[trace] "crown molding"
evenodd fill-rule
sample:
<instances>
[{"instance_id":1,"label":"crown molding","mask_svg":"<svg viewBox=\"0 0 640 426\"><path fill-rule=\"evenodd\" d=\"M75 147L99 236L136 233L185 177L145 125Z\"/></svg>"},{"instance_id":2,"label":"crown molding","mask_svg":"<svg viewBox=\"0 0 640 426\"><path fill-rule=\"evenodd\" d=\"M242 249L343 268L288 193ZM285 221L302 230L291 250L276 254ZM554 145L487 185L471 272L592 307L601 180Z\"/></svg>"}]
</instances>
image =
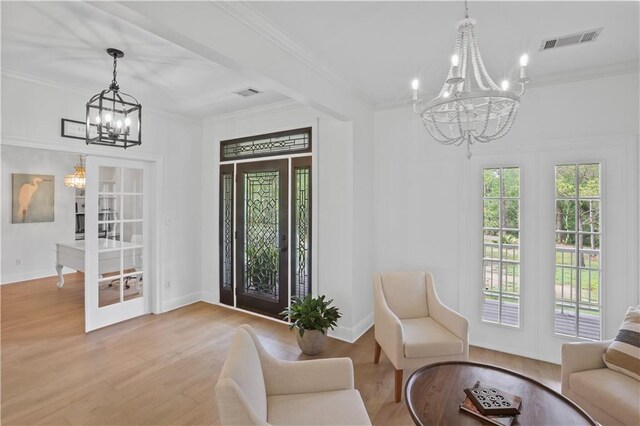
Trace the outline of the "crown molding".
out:
<instances>
[{"instance_id":1,"label":"crown molding","mask_svg":"<svg viewBox=\"0 0 640 426\"><path fill-rule=\"evenodd\" d=\"M367 105L371 108L375 108L377 104L362 91L336 73L328 64L319 58L307 48L295 41L272 23L253 7L242 1L222 1L214 3L220 8L289 54L307 67L344 92L356 98Z\"/></svg>"},{"instance_id":2,"label":"crown molding","mask_svg":"<svg viewBox=\"0 0 640 426\"><path fill-rule=\"evenodd\" d=\"M0 71L2 78L7 78L30 85L34 85L51 90L60 91L61 90L87 100L95 93L91 93L87 90L46 79L35 77L8 69L2 68ZM164 110L151 107L145 106L144 111L159 115L163 115L172 118L176 118L198 124L202 121L196 117L187 116ZM82 109L84 111L84 105Z\"/></svg>"},{"instance_id":3,"label":"crown molding","mask_svg":"<svg viewBox=\"0 0 640 426\"><path fill-rule=\"evenodd\" d=\"M607 65L601 67L576 71L566 71L535 76L533 82L526 89L533 89L557 85L569 84L584 81L611 77L628 74L640 73L640 63L636 61L623 62ZM389 110L406 107L411 107L413 101L406 99L400 99L376 104L375 111L380 111Z\"/></svg>"},{"instance_id":4,"label":"crown molding","mask_svg":"<svg viewBox=\"0 0 640 426\"><path fill-rule=\"evenodd\" d=\"M595 68L576 71L566 71L546 74L535 77L530 86L532 88L543 87L576 82L610 77L627 74L640 73L640 64L637 60L617 63L610 64Z\"/></svg>"},{"instance_id":5,"label":"crown molding","mask_svg":"<svg viewBox=\"0 0 640 426\"><path fill-rule=\"evenodd\" d=\"M288 99L268 104L245 109L234 112L211 116L202 120L202 124L205 126L224 122L240 120L256 116L257 115L266 115L272 113L289 111L302 108L309 107L296 101L291 99Z\"/></svg>"}]
</instances>

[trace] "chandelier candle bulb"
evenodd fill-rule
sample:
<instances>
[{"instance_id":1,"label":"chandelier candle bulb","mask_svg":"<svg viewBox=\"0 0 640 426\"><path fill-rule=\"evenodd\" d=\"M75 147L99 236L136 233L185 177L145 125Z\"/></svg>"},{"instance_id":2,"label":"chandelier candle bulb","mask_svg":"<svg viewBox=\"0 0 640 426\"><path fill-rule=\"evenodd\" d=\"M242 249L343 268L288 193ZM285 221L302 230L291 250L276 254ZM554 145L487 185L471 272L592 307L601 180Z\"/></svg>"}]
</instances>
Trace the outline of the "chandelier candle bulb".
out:
<instances>
[{"instance_id":1,"label":"chandelier candle bulb","mask_svg":"<svg viewBox=\"0 0 640 426\"><path fill-rule=\"evenodd\" d=\"M459 69L459 57L457 54L453 54L451 58L452 72L451 70L452 76L453 78L457 78L460 76Z\"/></svg>"},{"instance_id":2,"label":"chandelier candle bulb","mask_svg":"<svg viewBox=\"0 0 640 426\"><path fill-rule=\"evenodd\" d=\"M529 57L527 54L523 54L520 58L519 62L520 64L520 70L519 77L515 82L524 85L530 83L532 80L528 75L527 69L529 61Z\"/></svg>"},{"instance_id":3,"label":"chandelier candle bulb","mask_svg":"<svg viewBox=\"0 0 640 426\"><path fill-rule=\"evenodd\" d=\"M510 85L508 80L503 80L501 83L501 87L503 91L504 91L508 90Z\"/></svg>"},{"instance_id":4,"label":"chandelier candle bulb","mask_svg":"<svg viewBox=\"0 0 640 426\"><path fill-rule=\"evenodd\" d=\"M413 101L417 101L418 99L418 95L419 81L417 78L412 80L411 85L413 91L412 98Z\"/></svg>"}]
</instances>

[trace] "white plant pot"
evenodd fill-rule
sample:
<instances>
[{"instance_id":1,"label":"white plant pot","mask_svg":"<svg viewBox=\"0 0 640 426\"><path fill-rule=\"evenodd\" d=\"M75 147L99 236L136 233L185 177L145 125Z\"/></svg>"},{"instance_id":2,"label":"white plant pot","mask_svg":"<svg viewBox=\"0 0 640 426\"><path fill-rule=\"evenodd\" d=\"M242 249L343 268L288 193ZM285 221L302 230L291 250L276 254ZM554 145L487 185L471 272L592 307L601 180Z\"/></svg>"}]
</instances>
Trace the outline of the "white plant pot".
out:
<instances>
[{"instance_id":1,"label":"white plant pot","mask_svg":"<svg viewBox=\"0 0 640 426\"><path fill-rule=\"evenodd\" d=\"M326 336L322 332L315 330L305 330L303 338L300 335L300 331L297 327L295 330L298 344L303 353L307 355L315 355L319 353L323 350L325 342Z\"/></svg>"}]
</instances>

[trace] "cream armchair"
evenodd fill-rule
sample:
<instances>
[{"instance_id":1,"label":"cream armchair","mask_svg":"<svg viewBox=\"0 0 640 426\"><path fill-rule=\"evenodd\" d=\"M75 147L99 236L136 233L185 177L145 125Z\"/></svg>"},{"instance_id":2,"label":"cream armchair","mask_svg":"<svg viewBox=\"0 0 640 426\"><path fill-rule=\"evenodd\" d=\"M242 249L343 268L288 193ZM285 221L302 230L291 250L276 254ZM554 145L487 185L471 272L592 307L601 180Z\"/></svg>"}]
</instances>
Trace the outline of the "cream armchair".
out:
<instances>
[{"instance_id":1,"label":"cream armchair","mask_svg":"<svg viewBox=\"0 0 640 426\"><path fill-rule=\"evenodd\" d=\"M403 370L416 368L436 362L468 359L468 322L464 317L443 305L436 294L432 275L427 272L396 272L374 274L374 303L375 349L374 362L378 364L382 349L395 368L395 401L400 403L402 388Z\"/></svg>"},{"instance_id":2,"label":"cream armchair","mask_svg":"<svg viewBox=\"0 0 640 426\"><path fill-rule=\"evenodd\" d=\"M602 357L612 340L605 341L564 343L562 347L561 382L561 393L576 403L595 419L599 423L605 426L618 425L640 425L640 382L628 376L608 368L603 361Z\"/></svg>"},{"instance_id":3,"label":"cream armchair","mask_svg":"<svg viewBox=\"0 0 640 426\"><path fill-rule=\"evenodd\" d=\"M305 361L285 361L277 359L268 354L249 325L242 325L237 330L228 355L216 386L216 398L222 425L371 425L368 414L358 391L354 389L354 373L351 358L322 359Z\"/></svg>"}]
</instances>

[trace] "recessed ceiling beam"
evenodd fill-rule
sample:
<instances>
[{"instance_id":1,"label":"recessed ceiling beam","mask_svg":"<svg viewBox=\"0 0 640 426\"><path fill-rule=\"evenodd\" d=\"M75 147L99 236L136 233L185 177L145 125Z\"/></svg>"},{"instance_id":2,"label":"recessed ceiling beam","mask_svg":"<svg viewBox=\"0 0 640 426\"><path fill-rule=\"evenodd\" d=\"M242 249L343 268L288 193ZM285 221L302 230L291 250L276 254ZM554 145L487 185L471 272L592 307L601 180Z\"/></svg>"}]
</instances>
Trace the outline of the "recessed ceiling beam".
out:
<instances>
[{"instance_id":1,"label":"recessed ceiling beam","mask_svg":"<svg viewBox=\"0 0 640 426\"><path fill-rule=\"evenodd\" d=\"M258 28L256 16L247 17L252 11L245 6L235 6L226 3L201 2L90 2L94 6L214 62L247 76L265 78L272 84L272 88L295 100L342 120L350 120L371 112L372 106L367 100L328 77L328 73L306 61L285 43L268 36L263 28Z\"/></svg>"}]
</instances>

